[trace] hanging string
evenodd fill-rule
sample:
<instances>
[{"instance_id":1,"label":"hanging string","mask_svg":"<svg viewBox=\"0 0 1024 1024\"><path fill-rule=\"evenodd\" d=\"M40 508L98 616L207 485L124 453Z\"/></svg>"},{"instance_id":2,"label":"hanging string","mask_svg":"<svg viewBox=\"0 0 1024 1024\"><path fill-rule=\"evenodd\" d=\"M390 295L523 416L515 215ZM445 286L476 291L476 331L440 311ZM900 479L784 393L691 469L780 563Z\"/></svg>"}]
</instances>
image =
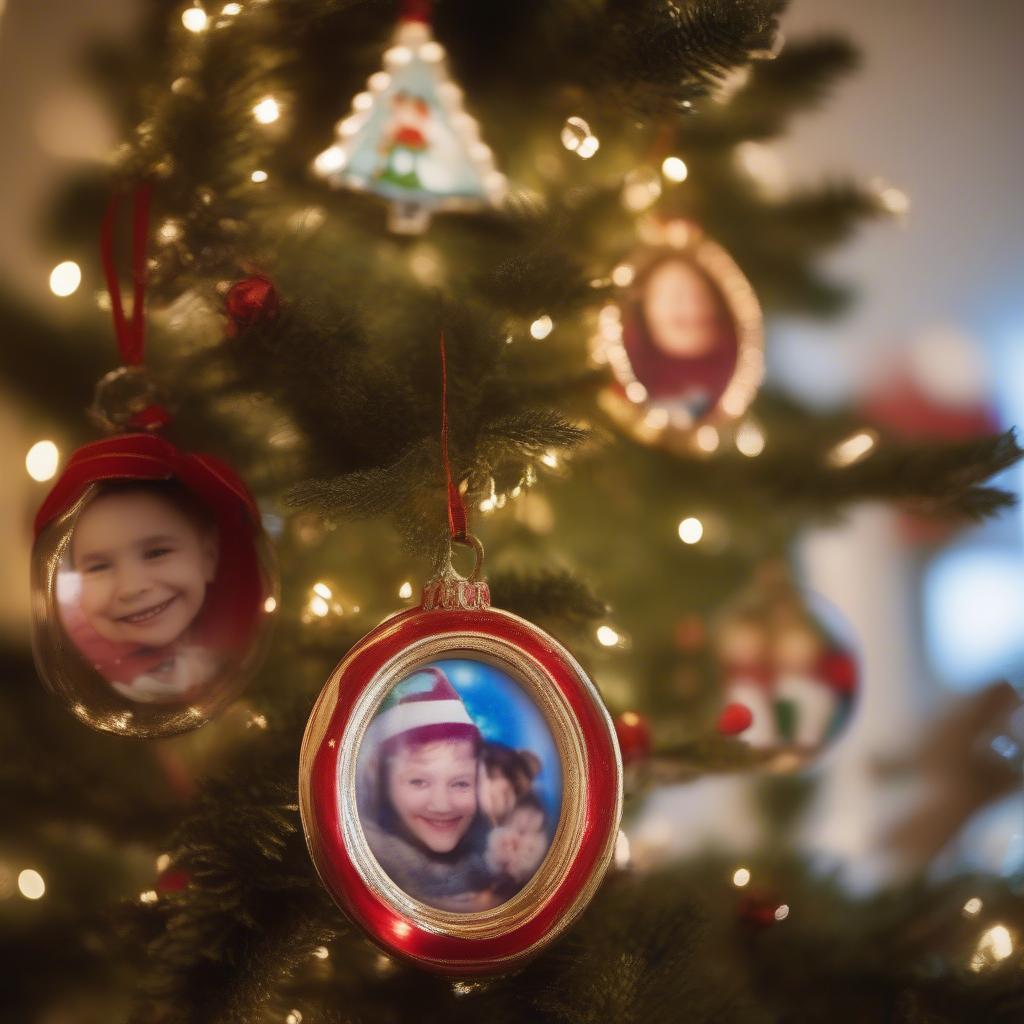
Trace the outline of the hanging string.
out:
<instances>
[{"instance_id":1,"label":"hanging string","mask_svg":"<svg viewBox=\"0 0 1024 1024\"><path fill-rule=\"evenodd\" d=\"M465 542L468 538L467 513L462 498L453 479L449 455L448 438L449 434L448 419L447 384L447 369L445 339L442 331L440 337L440 346L442 381L441 449L446 480L449 530L452 541Z\"/></svg>"},{"instance_id":2,"label":"hanging string","mask_svg":"<svg viewBox=\"0 0 1024 1024\"><path fill-rule=\"evenodd\" d=\"M416 21L430 25L432 18L432 0L403 0L400 10L399 21Z\"/></svg>"},{"instance_id":3,"label":"hanging string","mask_svg":"<svg viewBox=\"0 0 1024 1024\"><path fill-rule=\"evenodd\" d=\"M142 364L145 338L145 319L144 306L146 283L146 249L149 226L150 203L152 188L150 184L145 183L136 187L133 194L132 221L132 261L133 303L130 321L125 316L114 255L114 233L118 211L124 196L116 193L108 204L101 226L101 258L111 305L117 343L124 365L131 366Z\"/></svg>"}]
</instances>

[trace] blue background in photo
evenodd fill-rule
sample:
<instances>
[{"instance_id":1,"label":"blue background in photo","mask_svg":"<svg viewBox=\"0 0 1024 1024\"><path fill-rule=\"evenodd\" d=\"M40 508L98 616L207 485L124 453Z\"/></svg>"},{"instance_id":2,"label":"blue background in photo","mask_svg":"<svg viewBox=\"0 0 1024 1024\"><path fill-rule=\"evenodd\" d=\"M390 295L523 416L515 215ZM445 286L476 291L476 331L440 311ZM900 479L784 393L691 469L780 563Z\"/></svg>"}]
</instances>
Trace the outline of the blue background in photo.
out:
<instances>
[{"instance_id":1,"label":"blue background in photo","mask_svg":"<svg viewBox=\"0 0 1024 1024\"><path fill-rule=\"evenodd\" d=\"M543 715L519 684L502 670L488 663L468 659L454 658L435 661L429 664L442 670L460 695L471 717L486 740L498 742L518 750L525 749L537 754L543 768L534 781L535 792L545 805L549 816L549 828L552 833L560 815L562 788L562 775L559 757L549 728Z\"/></svg>"}]
</instances>

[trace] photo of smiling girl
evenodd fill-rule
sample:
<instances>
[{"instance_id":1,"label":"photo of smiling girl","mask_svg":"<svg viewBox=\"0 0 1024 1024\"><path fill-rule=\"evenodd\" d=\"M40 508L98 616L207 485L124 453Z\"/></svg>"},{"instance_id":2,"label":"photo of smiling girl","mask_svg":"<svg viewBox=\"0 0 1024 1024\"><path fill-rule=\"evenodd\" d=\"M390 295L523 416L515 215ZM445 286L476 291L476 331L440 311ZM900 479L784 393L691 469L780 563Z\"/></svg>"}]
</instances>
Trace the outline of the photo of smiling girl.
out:
<instances>
[{"instance_id":1,"label":"photo of smiling girl","mask_svg":"<svg viewBox=\"0 0 1024 1024\"><path fill-rule=\"evenodd\" d=\"M358 808L363 832L372 853L389 878L411 897L439 909L468 912L485 910L505 902L530 880L550 846L552 815L534 792L533 777L542 771L549 782L560 783L553 744L548 733L542 755L510 749L492 737L505 736L525 727L518 719L527 703L521 690L517 703L505 698L519 688L509 677L490 666L457 659L423 667L396 684L369 726L357 760ZM532 730L547 730L536 708ZM463 679L464 698L450 676ZM495 672L505 682L495 690Z\"/></svg>"},{"instance_id":2,"label":"photo of smiling girl","mask_svg":"<svg viewBox=\"0 0 1024 1024\"><path fill-rule=\"evenodd\" d=\"M216 576L218 561L218 533L211 515L184 487L172 480L105 484L82 509L75 522L64 566L58 577L58 603L62 625L77 649L122 697L140 703L184 702L216 674L220 660L200 627L208 588Z\"/></svg>"}]
</instances>

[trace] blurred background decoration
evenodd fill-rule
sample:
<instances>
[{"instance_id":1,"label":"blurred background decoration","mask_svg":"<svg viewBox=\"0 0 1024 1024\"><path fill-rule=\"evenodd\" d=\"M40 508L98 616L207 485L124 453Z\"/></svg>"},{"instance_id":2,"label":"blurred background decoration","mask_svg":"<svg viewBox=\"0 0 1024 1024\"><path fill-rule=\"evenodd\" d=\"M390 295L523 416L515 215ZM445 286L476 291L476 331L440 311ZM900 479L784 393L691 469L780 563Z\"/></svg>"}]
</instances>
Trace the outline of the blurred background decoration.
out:
<instances>
[{"instance_id":1,"label":"blurred background decoration","mask_svg":"<svg viewBox=\"0 0 1024 1024\"><path fill-rule=\"evenodd\" d=\"M1024 547L1019 450L1007 431L1024 421L1024 208L1019 200L1022 6L1010 0L974 7L951 0L640 3L439 1L434 29L510 192L503 212L438 213L423 234L396 240L374 198L327 188L335 123L380 64L398 5L330 0L217 3L0 0L0 321L5 326L0 369L0 547L9 585L0 594L4 835L0 837L0 976L12 1019L49 1022L401 1020L671 1020L685 997L693 1020L1024 1020ZM318 688L336 660L380 617L412 604L443 525L436 442L438 326L453 336L453 449L502 605L540 622L574 647L616 715L631 789L615 874L579 928L517 979L454 987L394 965L348 930L309 868L293 808L298 738ZM191 736L145 744L89 733L39 690L28 649L31 516L73 449L94 436L84 416L96 379L117 364L98 249L98 225L112 185L145 174L156 180L151 269L151 363L174 395L176 441L230 458L254 489L282 567L281 617L269 664L251 691L216 722ZM644 217L698 221L741 265L765 308L767 381L747 415L734 424L700 429L683 455L626 438L596 400L607 374L586 356L598 309L615 288L630 284L629 256ZM729 726L722 617L773 571L791 580L800 607L856 670L839 666L844 723L812 757L771 764Z\"/></svg>"}]
</instances>

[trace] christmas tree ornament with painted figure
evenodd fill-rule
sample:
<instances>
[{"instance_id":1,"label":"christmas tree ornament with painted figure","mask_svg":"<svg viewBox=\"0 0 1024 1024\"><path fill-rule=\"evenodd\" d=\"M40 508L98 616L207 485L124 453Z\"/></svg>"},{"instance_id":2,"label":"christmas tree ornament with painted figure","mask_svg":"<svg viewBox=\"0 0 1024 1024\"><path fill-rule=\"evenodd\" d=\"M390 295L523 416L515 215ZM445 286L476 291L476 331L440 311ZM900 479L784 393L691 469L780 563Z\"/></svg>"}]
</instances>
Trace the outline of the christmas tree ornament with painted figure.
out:
<instances>
[{"instance_id":1,"label":"christmas tree ornament with painted figure","mask_svg":"<svg viewBox=\"0 0 1024 1024\"><path fill-rule=\"evenodd\" d=\"M596 689L575 659L558 641L528 621L491 606L489 586L481 577L483 547L467 530L465 507L449 472L445 425L442 434L452 544L471 547L477 561L468 579L453 568L450 549L422 593L419 606L390 617L360 641L332 672L311 714L302 743L299 772L300 809L308 847L324 885L347 914L384 950L429 970L459 977L507 972L550 942L585 908L612 859L621 814L622 764L614 727Z\"/></svg>"},{"instance_id":2,"label":"christmas tree ornament with painted figure","mask_svg":"<svg viewBox=\"0 0 1024 1024\"><path fill-rule=\"evenodd\" d=\"M852 720L859 684L859 671L852 631L837 609L818 595L805 592L793 583L785 569L774 564L765 566L752 583L716 615L711 634L712 659L721 697L719 728L762 755L761 766L776 772L794 771L813 762L833 746Z\"/></svg>"},{"instance_id":3,"label":"christmas tree ornament with painted figure","mask_svg":"<svg viewBox=\"0 0 1024 1024\"><path fill-rule=\"evenodd\" d=\"M639 223L639 245L611 271L615 292L599 313L591 339L591 359L610 368L613 378L600 397L603 408L621 426L640 441L688 451L699 427L722 430L745 414L763 378L763 321L758 299L746 277L727 251L692 221L647 219Z\"/></svg>"},{"instance_id":4,"label":"christmas tree ornament with painted figure","mask_svg":"<svg viewBox=\"0 0 1024 1024\"><path fill-rule=\"evenodd\" d=\"M432 37L430 0L406 0L391 46L383 54L383 67L368 78L366 90L354 96L351 113L337 124L338 141L319 154L313 163L314 171L334 186L373 193L389 201L388 229L397 234L419 234L426 230L434 212L468 212L499 206L507 192L507 180L495 167L493 153L481 137L477 121L464 109L462 90L449 78L444 47Z\"/></svg>"},{"instance_id":5,"label":"christmas tree ornament with painted figure","mask_svg":"<svg viewBox=\"0 0 1024 1024\"><path fill-rule=\"evenodd\" d=\"M131 320L125 318L113 263L113 220L119 202L112 201L104 226L102 247L119 349L125 365L102 378L89 416L115 436L85 445L73 453L37 513L32 558L33 652L43 683L83 722L99 730L146 738L171 735L200 726L238 697L262 659L277 598L274 562L255 502L244 483L224 462L212 456L183 452L155 433L171 419L142 369L144 273L149 191L145 186L134 193L134 262L136 293Z\"/></svg>"}]
</instances>

